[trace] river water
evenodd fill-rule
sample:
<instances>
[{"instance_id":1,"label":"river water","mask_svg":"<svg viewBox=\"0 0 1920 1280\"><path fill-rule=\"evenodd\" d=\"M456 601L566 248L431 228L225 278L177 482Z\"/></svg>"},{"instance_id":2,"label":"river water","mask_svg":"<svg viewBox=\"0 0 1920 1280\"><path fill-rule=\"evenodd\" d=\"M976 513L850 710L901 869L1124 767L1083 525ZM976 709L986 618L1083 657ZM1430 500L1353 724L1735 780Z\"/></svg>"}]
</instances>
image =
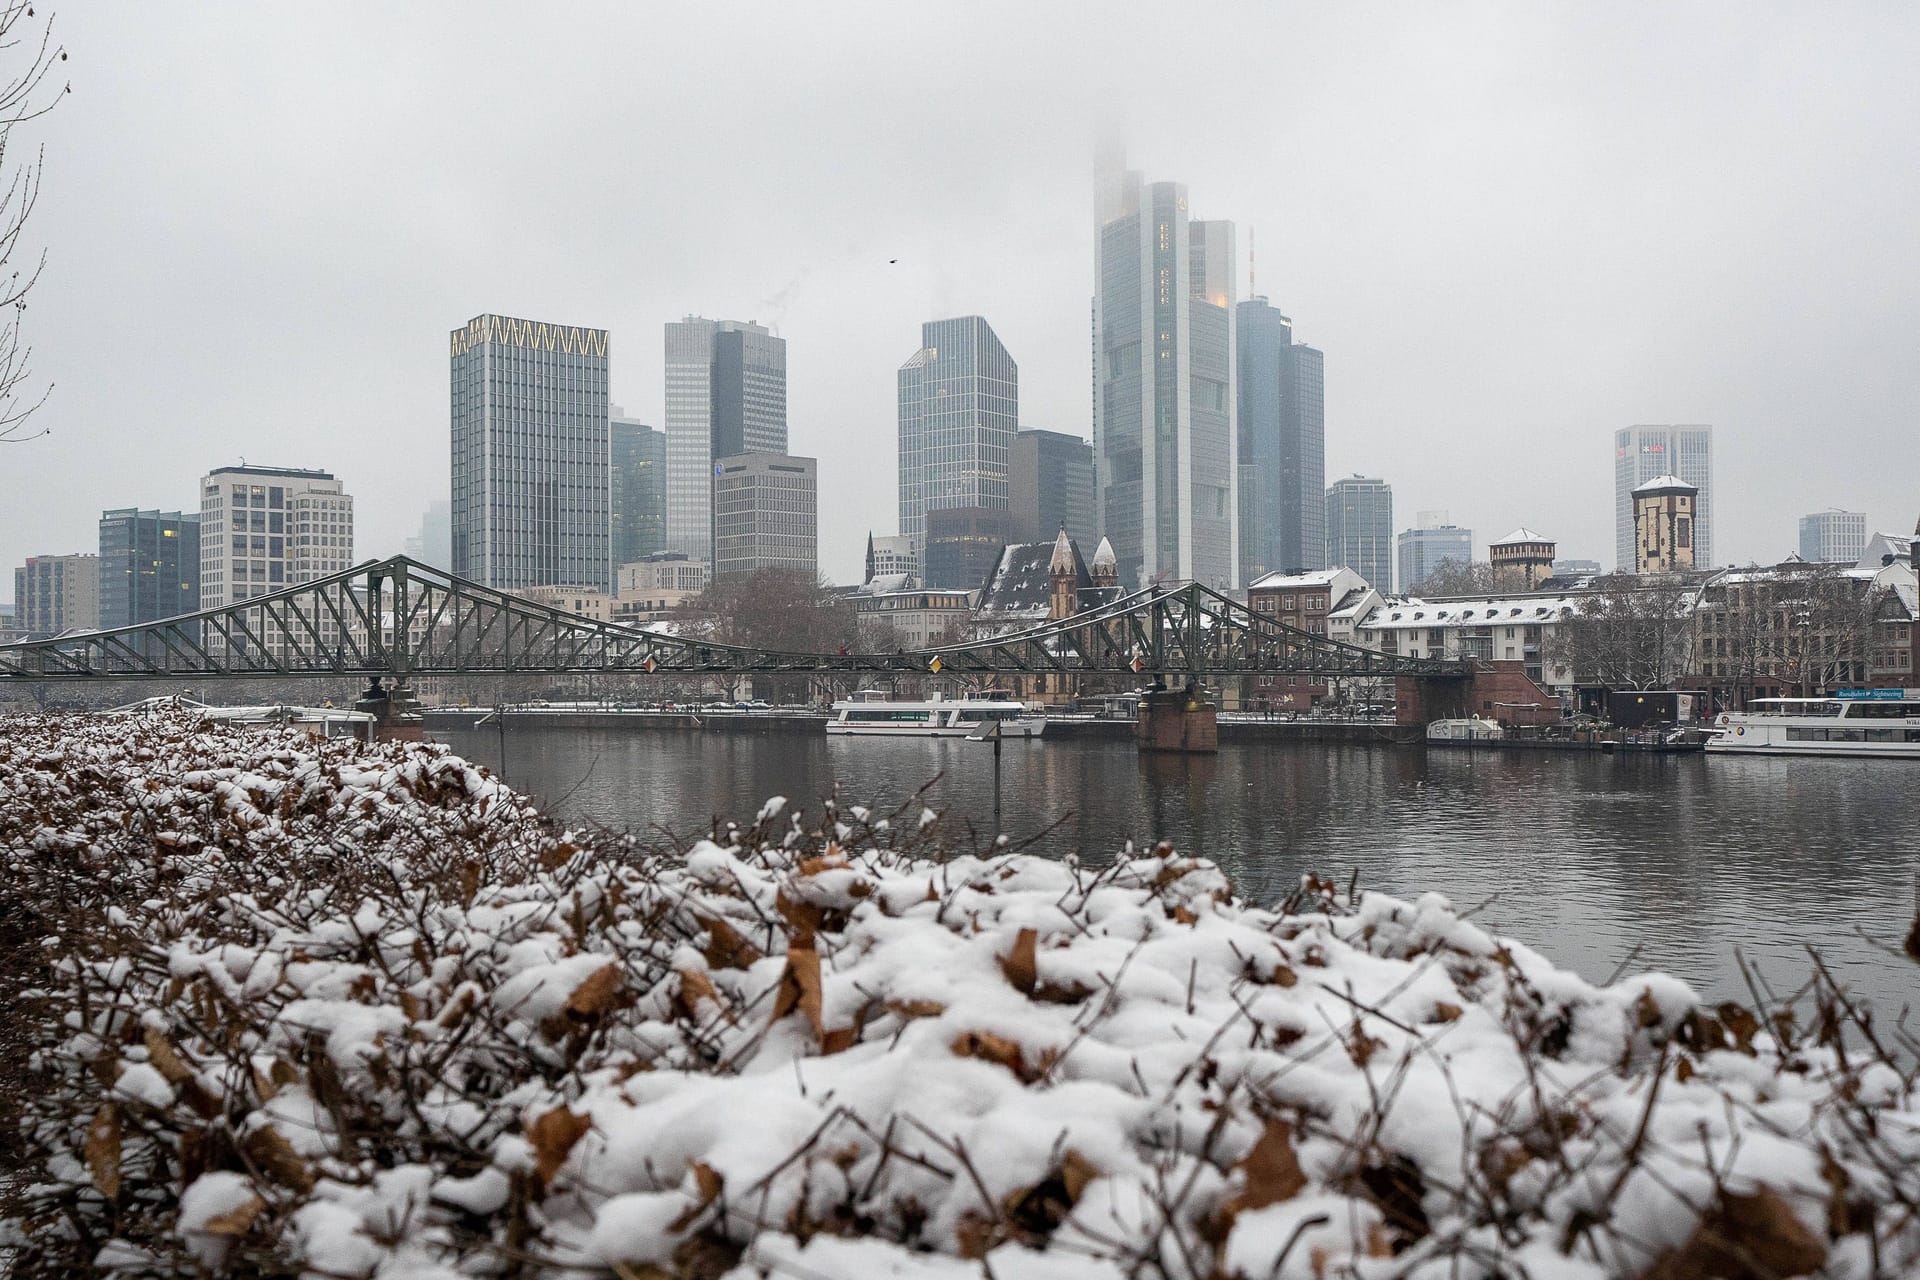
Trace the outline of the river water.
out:
<instances>
[{"instance_id":1,"label":"river water","mask_svg":"<svg viewBox=\"0 0 1920 1280\"><path fill-rule=\"evenodd\" d=\"M1888 1018L1920 1000L1920 967L1895 956L1920 894L1920 771L1912 762L1475 752L1320 744L1229 744L1215 757L1139 755L1130 744L1063 740L1004 744L997 805L992 747L955 739L854 740L813 736L514 729L506 735L506 779L566 820L687 836L704 833L717 815L746 821L774 794L816 809L837 783L842 800L889 812L921 791L954 831L1036 840L1036 851L1107 859L1130 839L1147 846L1163 838L1224 865L1242 894L1267 903L1286 896L1304 871L1400 896L1440 891L1490 929L1514 937L1597 982L1621 969L1669 971L1715 998L1748 998L1736 953L1782 995L1797 988L1811 968L1806 948L1817 945L1830 968ZM482 764L499 766L501 741L493 729L434 734Z\"/></svg>"}]
</instances>

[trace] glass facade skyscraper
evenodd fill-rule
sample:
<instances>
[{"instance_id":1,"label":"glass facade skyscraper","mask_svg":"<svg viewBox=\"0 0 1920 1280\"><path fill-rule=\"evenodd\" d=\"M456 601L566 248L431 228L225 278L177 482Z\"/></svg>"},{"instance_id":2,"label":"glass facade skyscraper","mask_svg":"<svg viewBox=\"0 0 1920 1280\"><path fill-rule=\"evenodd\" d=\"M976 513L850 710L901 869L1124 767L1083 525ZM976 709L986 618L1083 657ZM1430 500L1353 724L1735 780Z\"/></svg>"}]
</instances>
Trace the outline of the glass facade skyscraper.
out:
<instances>
[{"instance_id":1,"label":"glass facade skyscraper","mask_svg":"<svg viewBox=\"0 0 1920 1280\"><path fill-rule=\"evenodd\" d=\"M1712 427L1707 425L1639 425L1615 431L1616 533L1616 570L1622 572L1633 572L1636 542L1633 490L1646 482L1670 473L1697 489L1693 540L1694 562L1700 568L1716 567L1713 545Z\"/></svg>"},{"instance_id":2,"label":"glass facade skyscraper","mask_svg":"<svg viewBox=\"0 0 1920 1280\"><path fill-rule=\"evenodd\" d=\"M573 584L606 591L612 588L608 390L608 333L604 330L482 315L450 334L453 573L499 589Z\"/></svg>"},{"instance_id":3,"label":"glass facade skyscraper","mask_svg":"<svg viewBox=\"0 0 1920 1280\"><path fill-rule=\"evenodd\" d=\"M611 470L612 554L615 567L636 562L665 549L666 467L666 439L664 433L648 425L616 416L610 420Z\"/></svg>"},{"instance_id":4,"label":"glass facade skyscraper","mask_svg":"<svg viewBox=\"0 0 1920 1280\"><path fill-rule=\"evenodd\" d=\"M103 512L99 522L99 626L104 629L142 624L197 611L201 606L201 514L172 511L117 509Z\"/></svg>"},{"instance_id":5,"label":"glass facade skyscraper","mask_svg":"<svg viewBox=\"0 0 1920 1280\"><path fill-rule=\"evenodd\" d=\"M1417 593L1427 579L1446 561L1462 569L1472 562L1472 533L1470 529L1445 524L1406 529L1398 535L1398 587L1404 593Z\"/></svg>"},{"instance_id":6,"label":"glass facade skyscraper","mask_svg":"<svg viewBox=\"0 0 1920 1280\"><path fill-rule=\"evenodd\" d=\"M1392 590L1394 542L1391 487L1383 480L1355 475L1337 481L1325 491L1325 520L1328 568L1351 568L1384 594Z\"/></svg>"},{"instance_id":7,"label":"glass facade skyscraper","mask_svg":"<svg viewBox=\"0 0 1920 1280\"><path fill-rule=\"evenodd\" d=\"M1010 513L1009 540L1018 543L1053 541L1062 525L1077 544L1090 547L1097 542L1093 456L1089 441L1079 436L1047 430L1024 429L1015 434L1010 455L1009 476Z\"/></svg>"},{"instance_id":8,"label":"glass facade skyscraper","mask_svg":"<svg viewBox=\"0 0 1920 1280\"><path fill-rule=\"evenodd\" d=\"M1238 576L1239 496L1235 406L1234 224L1190 220L1186 187L1177 183L1145 184L1139 172L1103 168L1097 184L1094 328L1093 437L1101 527L1114 548L1121 580L1134 586L1159 579L1195 579L1220 588L1232 587Z\"/></svg>"},{"instance_id":9,"label":"glass facade skyscraper","mask_svg":"<svg viewBox=\"0 0 1920 1280\"><path fill-rule=\"evenodd\" d=\"M716 459L751 452L784 453L788 446L786 342L759 324L690 316L665 325L666 547L702 559L712 559L714 530L713 499Z\"/></svg>"},{"instance_id":10,"label":"glass facade skyscraper","mask_svg":"<svg viewBox=\"0 0 1920 1280\"><path fill-rule=\"evenodd\" d=\"M1802 516L1799 521L1799 555L1804 560L1817 563L1856 562L1861 558L1868 540L1865 513L1844 511L1837 508Z\"/></svg>"},{"instance_id":11,"label":"glass facade skyscraper","mask_svg":"<svg viewBox=\"0 0 1920 1280\"><path fill-rule=\"evenodd\" d=\"M923 323L921 347L898 369L898 475L899 533L912 538L927 566L926 518L928 511L963 508L1005 511L1009 505L1009 457L1018 424L1018 371L1015 363L984 318L969 316Z\"/></svg>"},{"instance_id":12,"label":"glass facade skyscraper","mask_svg":"<svg viewBox=\"0 0 1920 1280\"><path fill-rule=\"evenodd\" d=\"M1318 570L1327 566L1325 518L1323 355L1317 349L1293 342L1291 320L1263 298L1252 298L1236 306L1238 396L1237 403L1240 551L1242 578L1250 582L1265 573Z\"/></svg>"}]
</instances>

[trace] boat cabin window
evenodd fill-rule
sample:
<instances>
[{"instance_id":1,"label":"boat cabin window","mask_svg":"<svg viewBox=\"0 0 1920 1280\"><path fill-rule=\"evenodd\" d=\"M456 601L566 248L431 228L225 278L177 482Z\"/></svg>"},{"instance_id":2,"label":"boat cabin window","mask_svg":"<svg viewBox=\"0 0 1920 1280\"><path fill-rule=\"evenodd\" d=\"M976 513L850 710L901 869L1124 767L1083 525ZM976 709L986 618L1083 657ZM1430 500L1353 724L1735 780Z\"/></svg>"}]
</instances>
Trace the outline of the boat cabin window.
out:
<instances>
[{"instance_id":1,"label":"boat cabin window","mask_svg":"<svg viewBox=\"0 0 1920 1280\"><path fill-rule=\"evenodd\" d=\"M1920 702L1868 701L1856 701L1848 704L1846 719L1895 719L1920 718Z\"/></svg>"},{"instance_id":2,"label":"boat cabin window","mask_svg":"<svg viewBox=\"0 0 1920 1280\"><path fill-rule=\"evenodd\" d=\"M1839 717L1843 710L1843 704L1836 700L1808 700L1762 699L1755 702L1753 714L1761 716L1784 717Z\"/></svg>"},{"instance_id":3,"label":"boat cabin window","mask_svg":"<svg viewBox=\"0 0 1920 1280\"><path fill-rule=\"evenodd\" d=\"M928 712L924 710L894 710L882 709L848 708L843 716L847 722L887 722L926 723L928 719Z\"/></svg>"}]
</instances>

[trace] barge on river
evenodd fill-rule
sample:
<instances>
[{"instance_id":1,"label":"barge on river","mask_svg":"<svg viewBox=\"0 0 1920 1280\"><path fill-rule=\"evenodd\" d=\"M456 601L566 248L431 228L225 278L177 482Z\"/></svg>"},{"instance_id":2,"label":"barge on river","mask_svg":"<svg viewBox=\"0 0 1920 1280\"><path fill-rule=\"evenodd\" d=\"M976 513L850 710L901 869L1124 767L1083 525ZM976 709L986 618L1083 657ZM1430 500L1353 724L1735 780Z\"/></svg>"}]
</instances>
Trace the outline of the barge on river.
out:
<instances>
[{"instance_id":1,"label":"barge on river","mask_svg":"<svg viewBox=\"0 0 1920 1280\"><path fill-rule=\"evenodd\" d=\"M997 725L1001 738L1038 738L1046 729L1044 709L1030 708L1003 691L987 691L949 699L936 692L926 700L892 701L884 690L861 690L834 705L835 714L826 724L828 735L869 736L929 736L978 737Z\"/></svg>"}]
</instances>

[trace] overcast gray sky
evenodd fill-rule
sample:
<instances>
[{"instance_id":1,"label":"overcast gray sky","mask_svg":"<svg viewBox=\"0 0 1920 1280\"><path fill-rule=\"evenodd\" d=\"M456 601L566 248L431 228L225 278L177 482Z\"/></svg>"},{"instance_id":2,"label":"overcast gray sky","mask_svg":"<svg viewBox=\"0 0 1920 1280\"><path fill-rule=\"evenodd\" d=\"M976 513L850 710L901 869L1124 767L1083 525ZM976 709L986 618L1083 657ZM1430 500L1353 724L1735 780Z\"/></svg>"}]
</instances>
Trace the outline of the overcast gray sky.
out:
<instances>
[{"instance_id":1,"label":"overcast gray sky","mask_svg":"<svg viewBox=\"0 0 1920 1280\"><path fill-rule=\"evenodd\" d=\"M359 556L395 552L448 477L447 332L482 311L610 328L613 400L660 420L662 323L690 312L774 323L789 342L791 447L821 459L822 569L854 579L866 530L894 530L895 372L929 317L986 315L1019 363L1025 424L1088 433L1092 146L1104 125L1122 127L1135 167L1188 184L1196 215L1257 228L1260 286L1327 355L1327 473L1377 473L1394 485L1397 525L1444 507L1483 544L1521 522L1559 539L1562 554L1612 561L1611 429L1636 422L1710 422L1716 427L1717 543L1722 559L1777 558L1794 550L1798 514L1834 505L1867 511L1873 527L1907 531L1920 511L1920 289L1920 9L1907 5L911 5L141 4L70 0L57 8L74 92L32 134L47 147L46 187L33 227L50 261L26 318L39 372L58 383L41 419L49 438L0 448L0 568L34 554L93 550L102 507L194 507L196 476L236 460L331 468L357 498Z\"/></svg>"}]
</instances>

